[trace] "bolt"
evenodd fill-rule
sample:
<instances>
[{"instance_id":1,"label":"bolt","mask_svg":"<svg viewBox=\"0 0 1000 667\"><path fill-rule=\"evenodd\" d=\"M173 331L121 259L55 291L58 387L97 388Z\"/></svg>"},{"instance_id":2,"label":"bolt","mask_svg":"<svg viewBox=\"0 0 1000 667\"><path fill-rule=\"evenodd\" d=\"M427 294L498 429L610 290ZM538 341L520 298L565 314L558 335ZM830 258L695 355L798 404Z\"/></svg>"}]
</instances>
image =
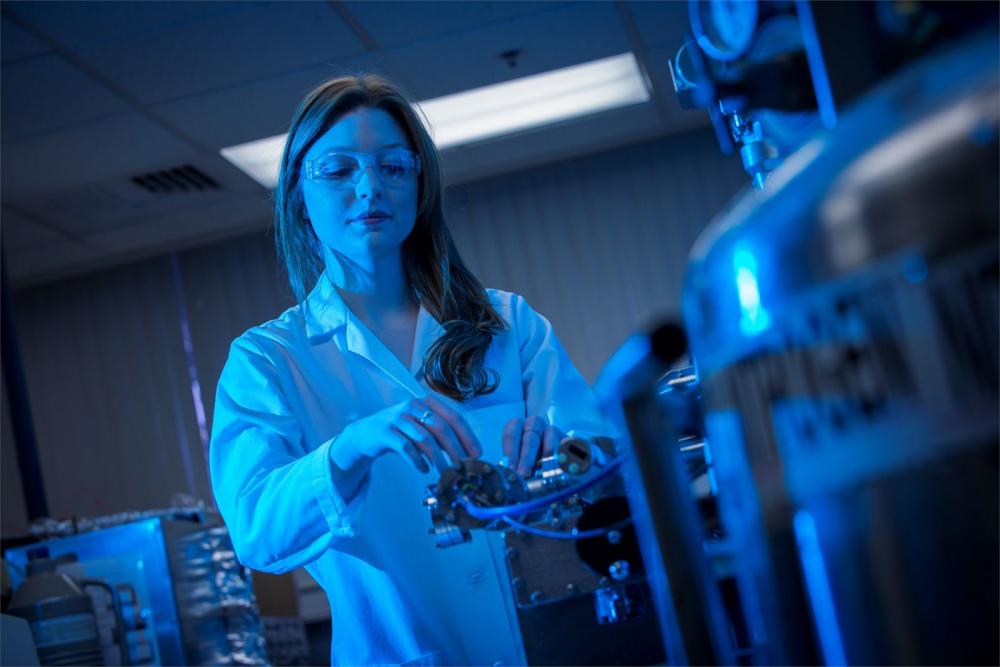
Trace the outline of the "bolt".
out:
<instances>
[{"instance_id":1,"label":"bolt","mask_svg":"<svg viewBox=\"0 0 1000 667\"><path fill-rule=\"evenodd\" d=\"M561 521L558 517L553 517L550 521L550 525L551 527L556 528L560 527L562 522Z\"/></svg>"},{"instance_id":2,"label":"bolt","mask_svg":"<svg viewBox=\"0 0 1000 667\"><path fill-rule=\"evenodd\" d=\"M456 515L453 511L449 511L445 516L445 521L449 523L454 523L456 520Z\"/></svg>"},{"instance_id":3,"label":"bolt","mask_svg":"<svg viewBox=\"0 0 1000 667\"><path fill-rule=\"evenodd\" d=\"M530 598L531 602L536 604L542 601L545 597L544 593L540 590L536 590L531 593Z\"/></svg>"},{"instance_id":4,"label":"bolt","mask_svg":"<svg viewBox=\"0 0 1000 667\"><path fill-rule=\"evenodd\" d=\"M568 595L573 596L577 593L577 588L575 584L571 583L570 583L566 585L566 591Z\"/></svg>"},{"instance_id":5,"label":"bolt","mask_svg":"<svg viewBox=\"0 0 1000 667\"><path fill-rule=\"evenodd\" d=\"M627 578L630 574L629 569L630 571L629 563L623 559L615 562L609 567L609 573L614 580L621 581Z\"/></svg>"},{"instance_id":6,"label":"bolt","mask_svg":"<svg viewBox=\"0 0 1000 667\"><path fill-rule=\"evenodd\" d=\"M612 530L607 533L607 539L610 544L620 544L622 537L620 532L616 530Z\"/></svg>"},{"instance_id":7,"label":"bolt","mask_svg":"<svg viewBox=\"0 0 1000 667\"><path fill-rule=\"evenodd\" d=\"M578 474L580 471L580 466L578 462L574 462L569 465L568 470L569 474Z\"/></svg>"},{"instance_id":8,"label":"bolt","mask_svg":"<svg viewBox=\"0 0 1000 667\"><path fill-rule=\"evenodd\" d=\"M560 452L557 457L557 460L559 464L565 464L568 458L567 456L564 452Z\"/></svg>"}]
</instances>

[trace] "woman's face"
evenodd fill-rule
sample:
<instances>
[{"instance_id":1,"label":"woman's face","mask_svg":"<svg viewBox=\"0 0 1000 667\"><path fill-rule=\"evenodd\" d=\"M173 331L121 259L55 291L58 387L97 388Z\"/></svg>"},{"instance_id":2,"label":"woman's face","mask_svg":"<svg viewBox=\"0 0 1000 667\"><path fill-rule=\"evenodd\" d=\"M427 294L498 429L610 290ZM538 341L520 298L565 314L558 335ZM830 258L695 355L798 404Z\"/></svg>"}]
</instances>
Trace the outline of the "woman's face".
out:
<instances>
[{"instance_id":1,"label":"woman's face","mask_svg":"<svg viewBox=\"0 0 1000 667\"><path fill-rule=\"evenodd\" d=\"M390 114L383 110L362 107L344 116L316 141L304 157L300 182L306 210L314 231L324 247L324 256L328 262L332 251L360 261L398 250L413 228L416 219L419 175L415 171L402 177L387 175L386 156L393 157L393 149L413 149L403 131ZM338 181L307 176L309 165L322 164L326 174L334 174L345 162L356 166L357 183L352 183L350 178ZM352 154L364 154L345 157L334 164L331 160ZM340 173L351 173L349 168Z\"/></svg>"}]
</instances>

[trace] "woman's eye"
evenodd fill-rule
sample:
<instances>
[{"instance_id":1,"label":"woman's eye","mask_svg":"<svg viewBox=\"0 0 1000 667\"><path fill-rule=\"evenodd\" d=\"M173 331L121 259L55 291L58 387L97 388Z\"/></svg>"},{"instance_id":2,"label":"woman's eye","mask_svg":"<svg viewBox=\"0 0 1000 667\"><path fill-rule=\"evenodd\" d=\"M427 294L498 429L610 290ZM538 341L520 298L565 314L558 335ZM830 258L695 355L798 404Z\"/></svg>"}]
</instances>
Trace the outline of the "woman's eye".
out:
<instances>
[{"instance_id":1,"label":"woman's eye","mask_svg":"<svg viewBox=\"0 0 1000 667\"><path fill-rule=\"evenodd\" d=\"M401 176L405 174L406 170L404 165L389 163L380 165L380 169L382 173L388 176Z\"/></svg>"},{"instance_id":2,"label":"woman's eye","mask_svg":"<svg viewBox=\"0 0 1000 667\"><path fill-rule=\"evenodd\" d=\"M349 178L353 172L353 168L349 165L341 164L326 164L322 166L321 174L322 178L340 180Z\"/></svg>"}]
</instances>

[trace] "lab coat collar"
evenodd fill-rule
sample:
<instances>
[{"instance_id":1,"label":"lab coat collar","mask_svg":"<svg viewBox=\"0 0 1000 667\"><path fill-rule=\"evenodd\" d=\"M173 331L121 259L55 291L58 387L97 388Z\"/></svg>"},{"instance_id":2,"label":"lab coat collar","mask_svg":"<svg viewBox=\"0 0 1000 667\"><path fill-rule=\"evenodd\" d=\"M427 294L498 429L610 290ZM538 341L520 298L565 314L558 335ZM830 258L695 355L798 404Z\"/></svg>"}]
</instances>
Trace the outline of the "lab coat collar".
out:
<instances>
[{"instance_id":1,"label":"lab coat collar","mask_svg":"<svg viewBox=\"0 0 1000 667\"><path fill-rule=\"evenodd\" d=\"M427 393L418 380L423 363L424 356L429 348L446 330L421 304L415 331L412 355L408 368L352 313L342 298L328 275L324 272L305 301L304 312L306 331L310 341L315 344L329 340L338 329L344 328L344 339L348 351L363 356L417 397Z\"/></svg>"},{"instance_id":2,"label":"lab coat collar","mask_svg":"<svg viewBox=\"0 0 1000 667\"><path fill-rule=\"evenodd\" d=\"M349 310L327 273L323 272L320 276L314 288L306 298L303 305L306 332L311 342L347 324L349 320Z\"/></svg>"}]
</instances>

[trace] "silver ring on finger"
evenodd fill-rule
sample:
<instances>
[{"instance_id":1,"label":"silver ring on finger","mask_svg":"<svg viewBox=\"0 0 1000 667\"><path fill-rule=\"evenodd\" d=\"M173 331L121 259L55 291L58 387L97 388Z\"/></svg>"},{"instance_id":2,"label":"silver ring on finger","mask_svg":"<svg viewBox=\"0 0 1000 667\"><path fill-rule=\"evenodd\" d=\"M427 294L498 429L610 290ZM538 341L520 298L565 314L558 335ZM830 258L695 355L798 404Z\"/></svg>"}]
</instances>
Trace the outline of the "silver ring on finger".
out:
<instances>
[{"instance_id":1,"label":"silver ring on finger","mask_svg":"<svg viewBox=\"0 0 1000 667\"><path fill-rule=\"evenodd\" d=\"M422 427L426 427L426 420L433 414L431 410L427 409L419 419L418 422Z\"/></svg>"}]
</instances>

